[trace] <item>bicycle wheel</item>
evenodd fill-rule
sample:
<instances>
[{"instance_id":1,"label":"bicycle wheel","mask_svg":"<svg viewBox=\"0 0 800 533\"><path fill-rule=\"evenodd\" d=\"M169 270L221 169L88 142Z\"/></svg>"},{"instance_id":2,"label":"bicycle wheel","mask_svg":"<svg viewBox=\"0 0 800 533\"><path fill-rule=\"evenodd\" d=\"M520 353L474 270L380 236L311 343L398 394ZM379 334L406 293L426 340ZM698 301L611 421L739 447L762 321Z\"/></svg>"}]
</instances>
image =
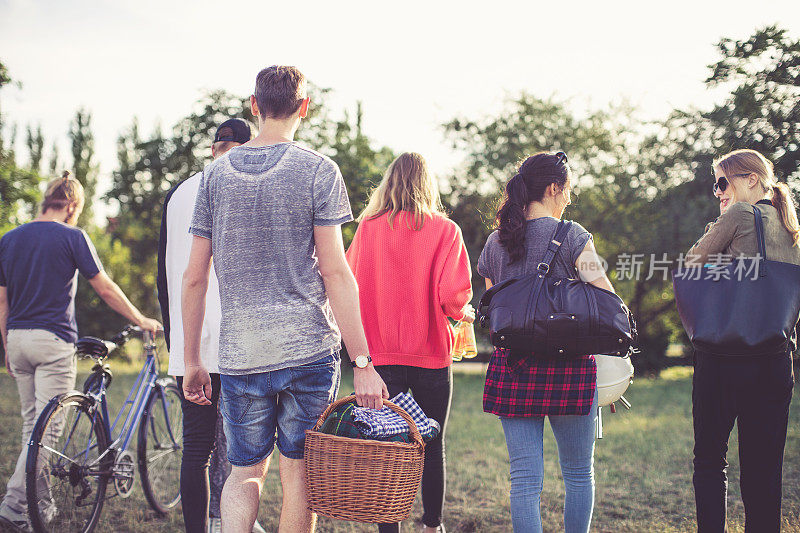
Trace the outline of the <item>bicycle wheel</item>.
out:
<instances>
[{"instance_id":1,"label":"bicycle wheel","mask_svg":"<svg viewBox=\"0 0 800 533\"><path fill-rule=\"evenodd\" d=\"M109 445L109 439L93 399L77 392L62 395L51 400L42 412L34 428L28 450L26 469L26 493L31 523L37 533L55 532L59 533L92 532L98 522L105 498L105 492L113 463L112 453L105 453Z\"/></svg>"},{"instance_id":2,"label":"bicycle wheel","mask_svg":"<svg viewBox=\"0 0 800 533\"><path fill-rule=\"evenodd\" d=\"M173 378L160 379L150 398L139 428L137 452L138 456L138 465L144 494L151 507L159 513L164 514L180 502L180 470L182 459L182 425L183 417L180 394Z\"/></svg>"}]
</instances>

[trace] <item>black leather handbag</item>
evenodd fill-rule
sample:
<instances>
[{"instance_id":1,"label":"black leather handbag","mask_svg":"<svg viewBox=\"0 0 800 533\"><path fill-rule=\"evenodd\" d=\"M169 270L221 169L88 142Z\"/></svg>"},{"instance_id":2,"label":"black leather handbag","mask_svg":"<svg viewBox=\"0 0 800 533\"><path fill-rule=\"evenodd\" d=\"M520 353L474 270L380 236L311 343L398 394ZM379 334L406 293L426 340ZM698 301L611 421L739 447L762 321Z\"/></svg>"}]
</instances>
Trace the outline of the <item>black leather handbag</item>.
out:
<instances>
[{"instance_id":1,"label":"black leather handbag","mask_svg":"<svg viewBox=\"0 0 800 533\"><path fill-rule=\"evenodd\" d=\"M477 313L481 326L489 328L491 341L494 346L510 349L514 358L530 356L561 358L582 356L592 354L627 355L637 338L636 326L631 313L620 297L613 293L576 279L557 279L550 276L550 267L573 223L561 221L535 273L505 280L489 288L481 298Z\"/></svg>"},{"instance_id":2,"label":"black leather handbag","mask_svg":"<svg viewBox=\"0 0 800 533\"><path fill-rule=\"evenodd\" d=\"M689 268L673 271L673 287L679 315L688 336L695 349L712 354L734 356L763 355L796 349L795 329L800 315L800 265L767 260L761 209L754 205L753 209L759 256L755 258L737 258L729 265Z\"/></svg>"}]
</instances>

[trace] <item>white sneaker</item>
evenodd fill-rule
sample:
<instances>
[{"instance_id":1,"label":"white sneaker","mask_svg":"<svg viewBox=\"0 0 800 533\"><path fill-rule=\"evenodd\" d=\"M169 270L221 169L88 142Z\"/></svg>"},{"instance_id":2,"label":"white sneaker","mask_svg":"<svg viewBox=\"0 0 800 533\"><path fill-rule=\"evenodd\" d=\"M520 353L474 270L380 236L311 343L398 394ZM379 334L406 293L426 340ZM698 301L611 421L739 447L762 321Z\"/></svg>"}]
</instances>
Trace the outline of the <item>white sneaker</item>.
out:
<instances>
[{"instance_id":1,"label":"white sneaker","mask_svg":"<svg viewBox=\"0 0 800 533\"><path fill-rule=\"evenodd\" d=\"M266 533L266 530L256 521L252 529L252 533Z\"/></svg>"}]
</instances>

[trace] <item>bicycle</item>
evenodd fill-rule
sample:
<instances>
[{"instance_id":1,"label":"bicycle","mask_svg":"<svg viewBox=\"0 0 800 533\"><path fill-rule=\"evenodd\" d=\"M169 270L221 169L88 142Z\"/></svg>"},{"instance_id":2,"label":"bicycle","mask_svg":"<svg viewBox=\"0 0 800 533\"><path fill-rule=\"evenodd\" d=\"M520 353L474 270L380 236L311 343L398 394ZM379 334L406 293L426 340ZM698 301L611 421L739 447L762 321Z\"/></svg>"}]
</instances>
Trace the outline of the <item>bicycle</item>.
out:
<instances>
[{"instance_id":1,"label":"bicycle","mask_svg":"<svg viewBox=\"0 0 800 533\"><path fill-rule=\"evenodd\" d=\"M115 496L126 498L133 493L136 463L147 502L161 516L180 502L179 478L182 455L182 417L181 400L175 380L170 377L159 378L157 353L153 335L134 326L129 326L109 341L91 337L80 338L76 345L78 356L95 360L91 373L84 383L83 392L74 391L52 398L39 416L29 442L26 467L26 491L31 524L37 533L92 532L97 525L105 500ZM141 332L144 344L145 362L127 398L111 424L106 393L113 377L110 366L103 363L111 351L123 345L133 332ZM138 427L138 436L136 459L128 447ZM113 442L112 436L128 406L127 413ZM108 483L113 485L116 494L106 497Z\"/></svg>"}]
</instances>

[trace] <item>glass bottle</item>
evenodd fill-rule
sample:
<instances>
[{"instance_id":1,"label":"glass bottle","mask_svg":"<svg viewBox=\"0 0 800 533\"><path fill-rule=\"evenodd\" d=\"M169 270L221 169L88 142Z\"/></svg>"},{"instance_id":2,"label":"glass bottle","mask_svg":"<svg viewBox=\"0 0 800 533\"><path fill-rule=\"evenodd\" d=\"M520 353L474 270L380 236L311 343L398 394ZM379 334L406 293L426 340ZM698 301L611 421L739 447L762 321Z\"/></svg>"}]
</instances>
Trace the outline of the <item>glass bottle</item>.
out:
<instances>
[{"instance_id":1,"label":"glass bottle","mask_svg":"<svg viewBox=\"0 0 800 533\"><path fill-rule=\"evenodd\" d=\"M467 359L473 358L477 356L477 350L474 323L470 322L462 322L461 332L463 340L463 357Z\"/></svg>"},{"instance_id":2,"label":"glass bottle","mask_svg":"<svg viewBox=\"0 0 800 533\"><path fill-rule=\"evenodd\" d=\"M464 355L464 323L461 321L457 321L453 327L454 335L454 341L451 353L452 359L454 361L461 361Z\"/></svg>"}]
</instances>

